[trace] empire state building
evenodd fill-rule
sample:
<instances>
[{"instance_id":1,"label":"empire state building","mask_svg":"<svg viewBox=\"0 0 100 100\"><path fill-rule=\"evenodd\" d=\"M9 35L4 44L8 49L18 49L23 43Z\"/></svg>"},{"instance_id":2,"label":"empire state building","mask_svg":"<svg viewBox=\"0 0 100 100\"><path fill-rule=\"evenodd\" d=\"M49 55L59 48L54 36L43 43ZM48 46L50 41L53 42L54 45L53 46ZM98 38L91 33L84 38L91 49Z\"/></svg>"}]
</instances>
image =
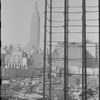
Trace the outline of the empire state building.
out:
<instances>
[{"instance_id":1,"label":"empire state building","mask_svg":"<svg viewBox=\"0 0 100 100\"><path fill-rule=\"evenodd\" d=\"M31 45L32 45L34 49L39 50L40 38L40 18L38 10L38 4L36 1L36 3L32 17L31 26L31 33L30 37L31 35L30 39Z\"/></svg>"}]
</instances>

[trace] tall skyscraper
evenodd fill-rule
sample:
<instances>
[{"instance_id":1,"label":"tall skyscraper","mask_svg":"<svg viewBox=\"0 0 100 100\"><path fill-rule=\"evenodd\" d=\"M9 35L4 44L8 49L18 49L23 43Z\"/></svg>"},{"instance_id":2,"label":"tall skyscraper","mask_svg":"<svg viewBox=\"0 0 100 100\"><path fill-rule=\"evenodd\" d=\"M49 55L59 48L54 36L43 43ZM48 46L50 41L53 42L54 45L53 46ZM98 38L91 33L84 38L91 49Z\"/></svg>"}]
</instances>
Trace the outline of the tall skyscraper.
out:
<instances>
[{"instance_id":1,"label":"tall skyscraper","mask_svg":"<svg viewBox=\"0 0 100 100\"><path fill-rule=\"evenodd\" d=\"M39 50L40 38L40 18L38 10L38 4L36 1L36 3L33 14L31 24L31 34L30 41L32 46L37 50Z\"/></svg>"}]
</instances>

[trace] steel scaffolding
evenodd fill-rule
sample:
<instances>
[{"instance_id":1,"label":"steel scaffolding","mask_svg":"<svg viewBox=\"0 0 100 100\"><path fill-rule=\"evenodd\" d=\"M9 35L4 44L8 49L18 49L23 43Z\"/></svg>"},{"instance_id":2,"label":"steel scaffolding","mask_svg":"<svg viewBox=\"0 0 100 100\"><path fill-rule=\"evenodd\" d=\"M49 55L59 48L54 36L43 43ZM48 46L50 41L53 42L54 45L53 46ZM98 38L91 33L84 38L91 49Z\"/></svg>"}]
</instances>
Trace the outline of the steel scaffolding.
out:
<instances>
[{"instance_id":1,"label":"steel scaffolding","mask_svg":"<svg viewBox=\"0 0 100 100\"><path fill-rule=\"evenodd\" d=\"M99 20L98 24L99 30L98 28L99 34L99 44L100 42L100 1L98 0L98 13L99 11L98 18L99 18L98 22ZM99 57L99 100L100 100L100 55ZM100 54L100 43L99 45L99 56Z\"/></svg>"},{"instance_id":2,"label":"steel scaffolding","mask_svg":"<svg viewBox=\"0 0 100 100\"><path fill-rule=\"evenodd\" d=\"M87 100L87 85L88 87L87 78L88 77L87 70L87 63L88 59L93 59L87 57L87 47L95 47L87 44L92 44L96 45L96 46L96 50L99 45L100 44L97 42L87 42L87 34L99 34L99 41L100 43L100 36L99 31L100 33L99 25L87 25L87 22L94 21L99 21L99 17L97 20L96 18L90 19L86 17L86 14L91 13L98 13L98 11L96 10L88 11L87 8L97 8L100 6L87 6L86 3L87 0L82 0L82 7L80 3L80 6L70 6L69 4L69 0L63 0L63 7L53 6L53 0L45 0L45 11L44 16L45 14L44 23L44 58L43 57L44 61L43 69L44 67L43 78L43 100L46 100L46 89L45 91L46 85L46 78L47 60L49 60L49 70L48 74L49 84L48 96L48 100L53 100L52 97L52 74L51 76L52 70L52 60L56 59L61 60L63 60L64 64L64 74L63 72L64 78L63 78L64 83L63 86L64 84L63 97L65 98L61 100L69 100L69 93L68 95L69 89L69 76L73 74L69 73L69 61L73 60L74 61L81 62L82 64L82 75L81 73L82 79L82 100ZM82 58L76 58L70 59L69 56L69 48L71 47L70 44L72 43L74 43L69 41L69 35L72 34L81 34L82 36L82 41L77 43L81 45L78 47L82 47ZM61 42L63 43L63 47L64 51L63 53L64 57L60 58L53 58L52 52L56 42ZM64 15L63 20L57 20L53 19L53 14L62 14ZM76 14L80 14L82 15L82 19L72 19L69 17L70 13L72 15ZM63 34L63 41L59 40L53 40L53 35L57 35L59 34ZM75 31L73 32L69 30L69 27L81 27L82 31ZM71 8L80 8L83 10L81 11L73 12L69 10ZM87 28L91 28L90 27L96 28L96 26L99 30L98 32L96 31L93 32L91 29L88 33ZM68 23L73 21L74 22L82 22L82 25L74 25ZM55 31L52 29L57 29L59 28L63 28L63 31ZM100 60L97 56L97 54L96 55L96 61ZM57 9L63 9L63 11L58 10L58 12ZM100 85L100 79L99 80L99 87ZM47 53L47 51L49 53L49 57ZM99 0L98 0L98 4L99 4ZM57 25L55 24L53 23L57 23ZM58 24L59 22L60 24L60 25ZM48 47L49 51L47 49ZM99 63L98 67L100 65ZM100 71L100 66L99 69ZM99 94L100 96L100 91ZM97 53L97 51L95 52ZM100 77L100 73L99 76Z\"/></svg>"},{"instance_id":3,"label":"steel scaffolding","mask_svg":"<svg viewBox=\"0 0 100 100\"><path fill-rule=\"evenodd\" d=\"M86 6L86 0L83 0L82 3L82 26L83 24L82 29L82 89L83 87L82 92L85 92L85 95L82 95L82 100L87 100L87 75L86 77L87 73L86 70L87 72L86 68L87 64L86 65L87 62L86 61L87 57L86 52L86 8L85 10Z\"/></svg>"},{"instance_id":4,"label":"steel scaffolding","mask_svg":"<svg viewBox=\"0 0 100 100\"><path fill-rule=\"evenodd\" d=\"M64 3L64 100L67 100L68 94L68 29L69 31L68 27L69 23L68 24L69 20L68 22L69 16L68 14L69 10L68 8L69 4L69 0L65 0ZM67 14L66 15L66 13L67 13Z\"/></svg>"}]
</instances>

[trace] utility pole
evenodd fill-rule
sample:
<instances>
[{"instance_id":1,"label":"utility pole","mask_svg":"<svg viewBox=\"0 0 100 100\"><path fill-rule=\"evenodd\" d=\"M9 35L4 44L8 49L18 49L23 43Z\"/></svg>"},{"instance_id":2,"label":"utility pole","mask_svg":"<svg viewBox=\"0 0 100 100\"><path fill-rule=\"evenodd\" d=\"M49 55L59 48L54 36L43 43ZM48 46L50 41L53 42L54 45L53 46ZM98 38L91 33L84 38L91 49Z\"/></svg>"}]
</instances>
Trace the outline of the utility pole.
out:
<instances>
[{"instance_id":1,"label":"utility pole","mask_svg":"<svg viewBox=\"0 0 100 100\"><path fill-rule=\"evenodd\" d=\"M69 3L68 0L64 0L64 100L67 100L68 98L68 7Z\"/></svg>"}]
</instances>

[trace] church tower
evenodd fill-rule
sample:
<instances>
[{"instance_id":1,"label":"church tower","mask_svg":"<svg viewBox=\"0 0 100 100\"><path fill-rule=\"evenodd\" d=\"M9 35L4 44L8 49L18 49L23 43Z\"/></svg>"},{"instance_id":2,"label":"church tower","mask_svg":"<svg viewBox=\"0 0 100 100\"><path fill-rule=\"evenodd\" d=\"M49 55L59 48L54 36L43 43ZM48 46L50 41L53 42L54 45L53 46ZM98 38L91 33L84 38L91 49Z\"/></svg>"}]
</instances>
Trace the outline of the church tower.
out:
<instances>
[{"instance_id":1,"label":"church tower","mask_svg":"<svg viewBox=\"0 0 100 100\"><path fill-rule=\"evenodd\" d=\"M39 49L40 39L40 18L38 10L38 3L36 2L34 10L32 17L31 24L31 29L30 42L34 49L39 50L40 48Z\"/></svg>"}]
</instances>

